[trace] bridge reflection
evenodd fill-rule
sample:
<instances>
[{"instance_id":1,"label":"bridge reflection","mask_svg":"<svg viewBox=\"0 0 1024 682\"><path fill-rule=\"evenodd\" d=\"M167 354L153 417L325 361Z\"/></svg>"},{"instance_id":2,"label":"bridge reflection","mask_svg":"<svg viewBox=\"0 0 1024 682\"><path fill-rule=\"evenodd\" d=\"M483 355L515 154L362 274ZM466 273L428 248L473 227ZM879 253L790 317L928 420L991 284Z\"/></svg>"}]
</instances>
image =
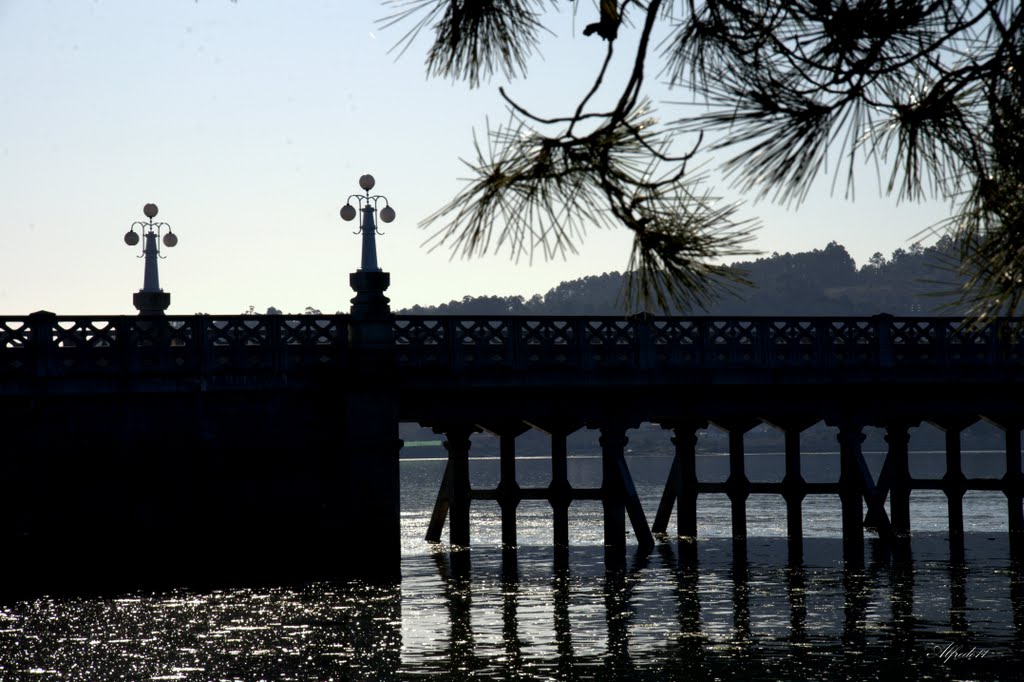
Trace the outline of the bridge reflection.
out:
<instances>
[{"instance_id":1,"label":"bridge reflection","mask_svg":"<svg viewBox=\"0 0 1024 682\"><path fill-rule=\"evenodd\" d=\"M1002 559L973 557L970 572L964 563L942 559L927 540L917 561L889 561L881 544L865 568L855 569L837 562L786 564L785 539L756 539L753 543L782 563L746 560L741 554L725 561L695 561L685 542L659 545L654 555L639 555L625 571L604 571L600 548L573 550L571 566L542 558L548 550L474 550L472 565L466 551L405 559L405 571L420 572L433 562L437 581L416 578L411 591L437 589L444 597L430 607L444 610L448 630L424 635L415 620L428 617L422 604L403 608L402 671L424 676L442 674L453 679L515 679L521 676L552 679L814 679L881 670L915 679L930 675L948 677L950 663L980 680L1024 662L1024 599L1022 565ZM810 540L810 551L820 556L841 555L841 540ZM986 652L986 656L969 661L942 659L942 650ZM729 554L726 541L707 540L701 556ZM967 594L986 606L967 609ZM403 601L417 598L404 586Z\"/></svg>"}]
</instances>

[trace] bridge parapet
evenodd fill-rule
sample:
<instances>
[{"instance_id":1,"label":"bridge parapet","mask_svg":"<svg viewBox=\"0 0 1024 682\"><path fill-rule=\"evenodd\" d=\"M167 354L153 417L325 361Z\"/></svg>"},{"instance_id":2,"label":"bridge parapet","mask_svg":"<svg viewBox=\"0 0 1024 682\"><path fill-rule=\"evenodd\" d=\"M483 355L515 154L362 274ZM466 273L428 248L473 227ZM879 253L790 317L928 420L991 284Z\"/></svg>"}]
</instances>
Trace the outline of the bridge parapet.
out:
<instances>
[{"instance_id":1,"label":"bridge parapet","mask_svg":"<svg viewBox=\"0 0 1024 682\"><path fill-rule=\"evenodd\" d=\"M98 377L131 374L135 375L174 374L207 376L267 371L278 372L344 366L347 357L348 335L347 316L340 315L329 317L272 315L158 317L116 316L115 317L35 315L0 318L0 376L11 378L50 377Z\"/></svg>"},{"instance_id":2,"label":"bridge parapet","mask_svg":"<svg viewBox=\"0 0 1024 682\"><path fill-rule=\"evenodd\" d=\"M695 369L832 370L866 370L947 368L1003 370L1024 368L1024 325L1017 319L999 319L983 326L958 318L828 317L692 317L424 316L402 315L393 319L397 367L403 370L464 373L479 370L684 370ZM113 317L37 315L0 318L0 375L8 378L172 375L213 376L291 372L348 366L349 316L263 315L162 317L111 316Z\"/></svg>"},{"instance_id":3,"label":"bridge parapet","mask_svg":"<svg viewBox=\"0 0 1024 682\"><path fill-rule=\"evenodd\" d=\"M1024 328L1019 320L1000 319L984 326L957 318L899 318L883 315L871 317L716 317L669 318L571 317L397 316L394 323L399 366L418 369L537 368L609 369L616 368L649 369L725 368L804 369L974 366L979 367L1019 366L1024 358Z\"/></svg>"}]
</instances>

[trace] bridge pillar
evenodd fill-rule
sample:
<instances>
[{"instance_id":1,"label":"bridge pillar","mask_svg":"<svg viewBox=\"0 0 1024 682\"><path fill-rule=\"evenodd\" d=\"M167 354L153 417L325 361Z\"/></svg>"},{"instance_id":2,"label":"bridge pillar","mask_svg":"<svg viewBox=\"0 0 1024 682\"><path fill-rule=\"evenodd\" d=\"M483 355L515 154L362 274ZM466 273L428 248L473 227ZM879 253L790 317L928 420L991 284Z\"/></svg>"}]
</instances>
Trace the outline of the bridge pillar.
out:
<instances>
[{"instance_id":1,"label":"bridge pillar","mask_svg":"<svg viewBox=\"0 0 1024 682\"><path fill-rule=\"evenodd\" d=\"M819 419L812 417L800 418L784 417L782 418L770 418L765 421L784 431L785 453L785 474L782 482L783 494L787 509L787 528L789 561L795 566L802 563L803 558L802 525L802 503L807 493L807 485L802 475L801 456L801 433L815 424Z\"/></svg>"},{"instance_id":2,"label":"bridge pillar","mask_svg":"<svg viewBox=\"0 0 1024 682\"><path fill-rule=\"evenodd\" d=\"M553 522L553 541L556 553L563 553L569 548L569 529L568 512L572 499L572 488L568 478L567 447L567 437L581 427L582 423L574 421L530 422L536 428L549 435L551 444L551 481L548 488L548 499L552 508Z\"/></svg>"},{"instance_id":3,"label":"bridge pillar","mask_svg":"<svg viewBox=\"0 0 1024 682\"><path fill-rule=\"evenodd\" d=\"M521 491L516 478L515 456L516 452L516 438L531 428L521 421L510 420L496 424L483 424L483 428L499 437L500 467L500 479L497 489L497 501L501 512L502 534L502 544L504 549L514 549L517 544L517 509L522 499Z\"/></svg>"},{"instance_id":4,"label":"bridge pillar","mask_svg":"<svg viewBox=\"0 0 1024 682\"><path fill-rule=\"evenodd\" d=\"M858 461L863 459L861 445L865 439L862 423L844 422L840 423L837 438L840 450L840 462L839 493L841 504L844 560L849 564L858 566L863 564L864 550L862 487Z\"/></svg>"},{"instance_id":5,"label":"bridge pillar","mask_svg":"<svg viewBox=\"0 0 1024 682\"><path fill-rule=\"evenodd\" d=\"M480 430L473 425L467 424L437 426L433 429L435 433L444 434L446 438L444 445L448 453L448 460L445 476L449 523L449 544L453 547L468 547L470 543L470 503L471 489L468 457L471 445L470 436ZM437 507L434 514L437 516Z\"/></svg>"},{"instance_id":6,"label":"bridge pillar","mask_svg":"<svg viewBox=\"0 0 1024 682\"><path fill-rule=\"evenodd\" d=\"M650 552L654 546L654 541L624 457L628 437L624 436L628 427L623 421L601 424L599 442L602 449L602 501L604 509L605 566L614 571L625 567L625 514L628 514L641 551Z\"/></svg>"},{"instance_id":7,"label":"bridge pillar","mask_svg":"<svg viewBox=\"0 0 1024 682\"><path fill-rule=\"evenodd\" d=\"M886 494L885 487L889 487L891 525L894 535L898 538L909 538L911 531L910 506L911 480L909 468L909 424L905 422L898 422L886 426L885 440L889 446L883 470L879 478L883 479L883 474L887 474L885 481L879 480L879 495L884 502Z\"/></svg>"},{"instance_id":8,"label":"bridge pillar","mask_svg":"<svg viewBox=\"0 0 1024 682\"><path fill-rule=\"evenodd\" d=\"M618 470L618 462L624 459L624 449L629 440L625 435L625 427L617 425L601 426L599 442L602 450L602 499L604 522L604 540L606 565L610 567L623 567L625 563L626 544L625 539L625 511L624 496Z\"/></svg>"},{"instance_id":9,"label":"bridge pillar","mask_svg":"<svg viewBox=\"0 0 1024 682\"><path fill-rule=\"evenodd\" d=\"M947 498L948 520L948 533L951 559L955 563L963 561L965 549L964 544L963 500L966 490L966 478L963 473L961 451L961 432L978 420L974 416L959 419L951 418L932 422L935 426L944 431L945 441L945 472L942 479L942 489Z\"/></svg>"},{"instance_id":10,"label":"bridge pillar","mask_svg":"<svg viewBox=\"0 0 1024 682\"><path fill-rule=\"evenodd\" d=\"M750 493L750 484L745 471L743 434L761 423L761 419L751 418L712 419L715 424L728 431L729 439L729 455L730 473L724 485L731 504L732 528L734 552L742 554L745 558L747 529L746 518L746 501Z\"/></svg>"},{"instance_id":11,"label":"bridge pillar","mask_svg":"<svg viewBox=\"0 0 1024 682\"><path fill-rule=\"evenodd\" d=\"M398 396L396 388L393 318L384 293L390 283L387 272L359 271L350 275L350 285L358 294L353 298L349 323L349 366L346 372L345 403L345 456L344 477L346 514L343 524L344 537L337 540L358 552L357 556L339 557L345 564L344 573L375 581L395 581L400 579L401 543L399 456L402 443L398 436Z\"/></svg>"},{"instance_id":12,"label":"bridge pillar","mask_svg":"<svg viewBox=\"0 0 1024 682\"><path fill-rule=\"evenodd\" d=\"M1021 452L1021 429L1024 424L1018 415L985 415L988 419L1005 431L1005 458L1006 470L1002 482L1002 489L1007 498L1008 508L1008 529L1012 553L1018 558L1024 555L1024 475L1022 475Z\"/></svg>"},{"instance_id":13,"label":"bridge pillar","mask_svg":"<svg viewBox=\"0 0 1024 682\"><path fill-rule=\"evenodd\" d=\"M707 427L708 421L700 419L681 420L661 422L662 428L671 428L674 434L671 440L675 448L674 458L652 529L653 533L666 533L674 502L676 508L677 524L677 535L682 538L696 539L697 535L697 486L696 459L697 431Z\"/></svg>"}]
</instances>

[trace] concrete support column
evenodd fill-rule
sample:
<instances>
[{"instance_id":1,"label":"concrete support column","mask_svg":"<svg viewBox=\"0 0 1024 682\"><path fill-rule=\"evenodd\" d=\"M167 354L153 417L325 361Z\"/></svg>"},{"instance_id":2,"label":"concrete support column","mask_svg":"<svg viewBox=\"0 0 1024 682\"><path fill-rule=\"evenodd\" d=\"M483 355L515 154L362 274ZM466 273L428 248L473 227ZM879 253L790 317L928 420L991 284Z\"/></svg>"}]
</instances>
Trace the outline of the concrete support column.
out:
<instances>
[{"instance_id":1,"label":"concrete support column","mask_svg":"<svg viewBox=\"0 0 1024 682\"><path fill-rule=\"evenodd\" d=\"M551 434L551 483L548 487L548 491L551 508L553 540L556 549L568 549L569 543L569 505L571 501L572 487L569 483L567 434L561 430Z\"/></svg>"},{"instance_id":2,"label":"concrete support column","mask_svg":"<svg viewBox=\"0 0 1024 682\"><path fill-rule=\"evenodd\" d=\"M571 486L568 479L567 462L567 428L551 431L551 482L549 486L549 499L552 507L553 521L553 542L556 549L567 549L569 545L569 531L568 512L571 501Z\"/></svg>"},{"instance_id":3,"label":"concrete support column","mask_svg":"<svg viewBox=\"0 0 1024 682\"><path fill-rule=\"evenodd\" d=\"M783 479L784 497L787 509L787 531L789 560L793 565L802 562L803 553L802 532L802 502L806 494L806 483L802 476L800 457L800 439L801 429L786 429L784 434L785 442L785 474Z\"/></svg>"},{"instance_id":4,"label":"concrete support column","mask_svg":"<svg viewBox=\"0 0 1024 682\"><path fill-rule=\"evenodd\" d=\"M734 541L734 549L744 549L747 534L746 511L746 501L750 493L750 484L745 472L744 434L762 422L758 419L744 418L713 419L713 422L728 431L729 441L729 474L725 486L731 505L732 534Z\"/></svg>"},{"instance_id":5,"label":"concrete support column","mask_svg":"<svg viewBox=\"0 0 1024 682\"><path fill-rule=\"evenodd\" d=\"M439 433L443 433L446 438L444 445L448 453L447 476L447 492L449 508L449 542L452 547L468 547L470 543L470 496L471 492L469 466L470 437L477 429L471 425L452 425L433 429Z\"/></svg>"},{"instance_id":6,"label":"concrete support column","mask_svg":"<svg viewBox=\"0 0 1024 682\"><path fill-rule=\"evenodd\" d=\"M1006 470L1001 482L1003 491L1007 499L1008 511L1007 524L1012 554L1019 559L1024 553L1024 476L1022 476L1021 455L1021 429L1024 423L1018 414L1002 414L1000 415L986 415L987 419L1003 429L1005 434L1005 460Z\"/></svg>"},{"instance_id":7,"label":"concrete support column","mask_svg":"<svg viewBox=\"0 0 1024 682\"><path fill-rule=\"evenodd\" d=\"M889 446L886 461L887 481L889 488L890 510L890 519L894 535L898 538L908 538L911 531L911 525L909 504L911 491L910 487L911 481L909 466L909 429L907 423L896 423L887 425L885 439ZM884 500L884 492L880 491Z\"/></svg>"},{"instance_id":8,"label":"concrete support column","mask_svg":"<svg viewBox=\"0 0 1024 682\"><path fill-rule=\"evenodd\" d=\"M519 487L516 477L515 453L516 447L515 440L518 434L507 431L500 434L500 480L498 486L498 502L501 512L502 534L502 544L504 548L514 548L517 544L517 509L521 499L519 492Z\"/></svg>"},{"instance_id":9,"label":"concrete support column","mask_svg":"<svg viewBox=\"0 0 1024 682\"><path fill-rule=\"evenodd\" d=\"M654 540L625 459L626 429L636 425L614 420L600 425L603 469L602 498L604 506L605 546L606 566L611 570L624 569L625 549L625 524L624 513L628 512L629 518L641 552L650 552L654 547Z\"/></svg>"},{"instance_id":10,"label":"concrete support column","mask_svg":"<svg viewBox=\"0 0 1024 682\"><path fill-rule=\"evenodd\" d=\"M841 504L844 558L848 564L861 565L863 561L863 542L864 538L862 492L861 478L858 461L862 458L861 445L865 438L861 424L853 422L844 422L839 425L838 441L840 449L840 476L839 480Z\"/></svg>"},{"instance_id":11,"label":"concrete support column","mask_svg":"<svg viewBox=\"0 0 1024 682\"><path fill-rule=\"evenodd\" d=\"M802 502L806 495L806 482L802 475L801 456L801 433L815 424L819 419L812 417L801 417L785 416L783 417L769 417L766 421L784 432L785 447L785 474L782 482L783 494L787 509L787 529L789 562L795 566L801 564L803 558L802 525Z\"/></svg>"},{"instance_id":12,"label":"concrete support column","mask_svg":"<svg viewBox=\"0 0 1024 682\"><path fill-rule=\"evenodd\" d=\"M697 485L696 460L697 430L707 428L707 420L694 419L661 423L663 428L672 428L674 435L671 440L675 448L674 458L652 529L653 533L666 533L674 502L676 508L677 524L677 535L682 538L697 538Z\"/></svg>"},{"instance_id":13,"label":"concrete support column","mask_svg":"<svg viewBox=\"0 0 1024 682\"><path fill-rule=\"evenodd\" d=\"M1012 540L1019 545L1024 537L1024 507L1022 507L1022 478L1021 455L1021 423L1015 421L1007 424L1006 428L1006 473L1004 479L1004 489L1008 503L1008 528Z\"/></svg>"},{"instance_id":14,"label":"concrete support column","mask_svg":"<svg viewBox=\"0 0 1024 682\"><path fill-rule=\"evenodd\" d=\"M964 559L964 533L963 498L966 491L966 478L962 471L961 438L962 431L977 421L973 416L960 419L944 419L940 421L933 421L934 425L944 431L945 441L945 472L942 479L942 489L947 498L948 522L948 532L951 560L955 563Z\"/></svg>"},{"instance_id":15,"label":"concrete support column","mask_svg":"<svg viewBox=\"0 0 1024 682\"><path fill-rule=\"evenodd\" d=\"M625 496L619 472L619 462L624 459L624 452L628 439L625 435L626 428L620 424L600 426L600 436L599 441L602 451L602 501L604 513L604 540L606 564L610 567L621 567L625 565L626 544L625 535Z\"/></svg>"},{"instance_id":16,"label":"concrete support column","mask_svg":"<svg viewBox=\"0 0 1024 682\"><path fill-rule=\"evenodd\" d=\"M548 488L548 501L552 508L553 541L556 566L566 566L568 561L569 535L569 510L572 500L573 490L568 478L567 445L567 437L583 426L583 422L557 420L551 421L530 422L531 426L549 435L551 451L551 479Z\"/></svg>"},{"instance_id":17,"label":"concrete support column","mask_svg":"<svg viewBox=\"0 0 1024 682\"><path fill-rule=\"evenodd\" d=\"M505 549L514 549L517 544L517 510L522 498L516 475L516 438L529 430L529 426L519 420L510 420L494 424L481 424L484 429L499 437L500 469L500 479L497 488L497 501L501 512L502 534L502 544Z\"/></svg>"}]
</instances>

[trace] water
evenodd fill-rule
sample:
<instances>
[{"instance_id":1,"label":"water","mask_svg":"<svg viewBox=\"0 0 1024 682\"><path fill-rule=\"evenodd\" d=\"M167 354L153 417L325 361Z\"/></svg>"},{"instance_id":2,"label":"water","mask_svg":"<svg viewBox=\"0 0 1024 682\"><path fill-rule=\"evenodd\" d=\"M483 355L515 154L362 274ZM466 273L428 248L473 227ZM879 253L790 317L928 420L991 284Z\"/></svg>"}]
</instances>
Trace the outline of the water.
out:
<instances>
[{"instance_id":1,"label":"water","mask_svg":"<svg viewBox=\"0 0 1024 682\"><path fill-rule=\"evenodd\" d=\"M1024 679L1024 576L1008 559L1005 497L999 493L969 493L965 503L967 565L950 564L945 536L945 499L939 492L919 491L912 496L913 560L909 565L884 561L869 540L864 570L843 570L838 499L810 496L805 502L805 559L799 566L787 565L784 504L777 496L750 497L748 559L734 560L726 497L700 496L700 538L695 565L683 544L662 543L650 557L634 557L625 573L604 571L600 503L573 503L570 516L572 548L566 564L555 563L547 503L524 502L520 509L519 547L513 558L499 549L500 522L494 502L475 502L472 514L473 550L453 553L422 541L444 464L443 460L403 460L403 579L400 587L324 583L196 592L187 590L98 597L39 598L0 606L0 680L287 680L408 679L640 680L859 679ZM628 460L648 517L652 520L671 461L666 457L633 457ZM599 458L570 458L570 480L577 486L599 485ZM549 461L525 458L517 463L523 487L547 486ZM836 480L838 457L826 454L804 458L809 480ZM750 477L769 481L782 467L782 455L749 455ZM498 481L497 459L471 459L473 486L490 487ZM715 480L728 465L725 456L704 456L698 462L703 480ZM964 453L978 472L999 470L1001 453ZM941 455L914 454L915 475L941 464ZM882 457L868 455L875 472Z\"/></svg>"}]
</instances>

